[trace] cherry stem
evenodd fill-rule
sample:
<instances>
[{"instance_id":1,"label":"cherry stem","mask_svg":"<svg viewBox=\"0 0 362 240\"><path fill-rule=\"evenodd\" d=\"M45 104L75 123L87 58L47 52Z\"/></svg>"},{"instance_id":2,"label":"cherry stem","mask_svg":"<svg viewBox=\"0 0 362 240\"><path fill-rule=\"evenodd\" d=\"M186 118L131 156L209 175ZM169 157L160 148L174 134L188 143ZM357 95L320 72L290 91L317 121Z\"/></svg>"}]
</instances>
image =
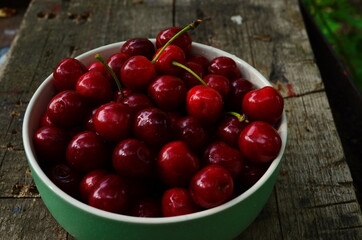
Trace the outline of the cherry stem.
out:
<instances>
[{"instance_id":1,"label":"cherry stem","mask_svg":"<svg viewBox=\"0 0 362 240\"><path fill-rule=\"evenodd\" d=\"M155 63L159 57L166 47L170 45L175 39L185 32L191 29L192 30L198 27L199 25L203 20L197 20L193 22L192 23L185 27L172 37L161 49L153 59L153 60L150 62Z\"/></svg>"},{"instance_id":2,"label":"cherry stem","mask_svg":"<svg viewBox=\"0 0 362 240\"><path fill-rule=\"evenodd\" d=\"M122 99L125 97L119 80L116 74L115 73L109 66L105 61L100 55L101 54L96 54L95 57L97 59L105 66L108 71L112 76L115 81L119 91L120 91Z\"/></svg>"},{"instance_id":3,"label":"cherry stem","mask_svg":"<svg viewBox=\"0 0 362 240\"><path fill-rule=\"evenodd\" d=\"M247 124L249 121L247 119L245 114L240 114L236 112L227 112L226 114L234 116L240 121L238 122L243 122L244 120Z\"/></svg>"},{"instance_id":4,"label":"cherry stem","mask_svg":"<svg viewBox=\"0 0 362 240\"><path fill-rule=\"evenodd\" d=\"M199 76L193 71L189 68L182 64L175 61L172 61L172 65L179 67L185 70L191 74L200 81L203 85L208 86L205 81L202 80L200 76Z\"/></svg>"}]
</instances>

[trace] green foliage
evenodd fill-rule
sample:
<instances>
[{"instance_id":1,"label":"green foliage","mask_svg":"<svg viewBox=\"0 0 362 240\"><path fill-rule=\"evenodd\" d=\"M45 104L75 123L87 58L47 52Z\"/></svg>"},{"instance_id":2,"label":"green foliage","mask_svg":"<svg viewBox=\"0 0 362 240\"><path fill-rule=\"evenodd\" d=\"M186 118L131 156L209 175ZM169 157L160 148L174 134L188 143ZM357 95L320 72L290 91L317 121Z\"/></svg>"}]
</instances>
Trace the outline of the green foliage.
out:
<instances>
[{"instance_id":1,"label":"green foliage","mask_svg":"<svg viewBox=\"0 0 362 240\"><path fill-rule=\"evenodd\" d=\"M362 2L357 0L304 0L305 5L323 34L326 38L342 61L346 66L352 78L355 82L357 87L362 91L362 15L361 11L362 7Z\"/></svg>"}]
</instances>

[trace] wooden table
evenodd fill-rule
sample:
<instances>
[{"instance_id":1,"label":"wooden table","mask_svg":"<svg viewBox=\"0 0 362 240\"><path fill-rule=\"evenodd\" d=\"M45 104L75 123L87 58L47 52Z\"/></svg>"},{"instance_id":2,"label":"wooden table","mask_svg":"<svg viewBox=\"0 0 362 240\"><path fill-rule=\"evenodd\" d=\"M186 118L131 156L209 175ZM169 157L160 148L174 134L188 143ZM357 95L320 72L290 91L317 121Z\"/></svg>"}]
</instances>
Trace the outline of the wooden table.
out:
<instances>
[{"instance_id":1,"label":"wooden table","mask_svg":"<svg viewBox=\"0 0 362 240\"><path fill-rule=\"evenodd\" d=\"M285 98L285 108L288 119L288 144L278 180L270 198L262 212L252 225L236 239L362 239L362 216L350 173L335 126L321 78L313 56L297 0L284 1L246 0L242 1L230 0L201 1L142 0L97 1L79 0L33 0L26 13L18 35L12 47L7 64L1 75L0 114L1 127L0 160L0 239L74 239L59 226L46 209L33 183L22 146L21 129L24 112L28 102L37 87L52 71L57 62L64 57L72 57L96 47L134 37L145 37L154 38L161 29L174 25L183 26L198 18L211 20L204 23L195 31L191 33L194 41L212 45L236 55L250 63L272 82Z\"/></svg>"}]
</instances>

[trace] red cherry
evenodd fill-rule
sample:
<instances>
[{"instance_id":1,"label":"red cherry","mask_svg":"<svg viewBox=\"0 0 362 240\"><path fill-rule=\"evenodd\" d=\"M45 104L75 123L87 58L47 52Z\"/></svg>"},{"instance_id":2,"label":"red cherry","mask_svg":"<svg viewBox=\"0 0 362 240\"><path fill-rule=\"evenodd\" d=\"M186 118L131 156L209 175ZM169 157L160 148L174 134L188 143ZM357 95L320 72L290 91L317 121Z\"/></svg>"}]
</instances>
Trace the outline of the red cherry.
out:
<instances>
[{"instance_id":1,"label":"red cherry","mask_svg":"<svg viewBox=\"0 0 362 240\"><path fill-rule=\"evenodd\" d=\"M112 159L112 164L114 169L120 174L124 176L136 178L143 178L151 176L154 169L156 158L153 153L151 149L139 140L137 139L125 139L117 144L113 152Z\"/></svg>"},{"instance_id":2,"label":"red cherry","mask_svg":"<svg viewBox=\"0 0 362 240\"><path fill-rule=\"evenodd\" d=\"M56 127L56 125L55 124L50 121L52 120L50 120L48 115L47 112L45 112L42 117L40 121L40 127Z\"/></svg>"},{"instance_id":3,"label":"red cherry","mask_svg":"<svg viewBox=\"0 0 362 240\"><path fill-rule=\"evenodd\" d=\"M59 162L65 160L65 151L70 140L66 132L56 127L40 127L36 132L33 139L34 141L34 146L37 154L39 158L46 162Z\"/></svg>"},{"instance_id":4,"label":"red cherry","mask_svg":"<svg viewBox=\"0 0 362 240\"><path fill-rule=\"evenodd\" d=\"M156 40L156 47L159 48L163 47L170 39L180 31L184 28L178 27L172 27L163 30L157 35ZM192 40L190 36L187 32L184 32L171 43L179 47L187 54L190 52L191 48Z\"/></svg>"},{"instance_id":5,"label":"red cherry","mask_svg":"<svg viewBox=\"0 0 362 240\"><path fill-rule=\"evenodd\" d=\"M87 112L87 107L85 103L83 98L76 91L70 90L65 91L61 92L54 96L49 103L47 110L47 114L50 120L57 126L67 128L75 126L82 121L85 116Z\"/></svg>"},{"instance_id":6,"label":"red cherry","mask_svg":"<svg viewBox=\"0 0 362 240\"><path fill-rule=\"evenodd\" d=\"M240 122L238 118L234 116L226 116L221 121L217 127L217 135L218 139L226 143L232 147L238 148L238 144L239 136L242 130L248 125L245 121L241 122Z\"/></svg>"},{"instance_id":7,"label":"red cherry","mask_svg":"<svg viewBox=\"0 0 362 240\"><path fill-rule=\"evenodd\" d=\"M108 173L106 170L102 169L98 169L91 171L84 176L80 184L80 192L81 198L84 202L88 202L89 195L93 188L100 179L104 176L108 174Z\"/></svg>"},{"instance_id":8,"label":"red cherry","mask_svg":"<svg viewBox=\"0 0 362 240\"><path fill-rule=\"evenodd\" d=\"M198 205L204 208L210 208L218 206L224 203L229 200L232 196L234 187L233 180L230 172L223 167L218 165L208 165L197 172L191 179L189 188L193 201Z\"/></svg>"},{"instance_id":9,"label":"red cherry","mask_svg":"<svg viewBox=\"0 0 362 240\"><path fill-rule=\"evenodd\" d=\"M120 78L120 72L122 67L126 61L131 57L126 54L122 53L115 53L108 58L107 63L110 68L111 68L118 78ZM112 87L113 85L115 88L116 83L113 81L112 81L113 83Z\"/></svg>"},{"instance_id":10,"label":"red cherry","mask_svg":"<svg viewBox=\"0 0 362 240\"><path fill-rule=\"evenodd\" d=\"M52 81L55 87L58 91L71 90L75 90L75 86L80 76L87 72L87 68L79 61L77 59L71 58L65 58L59 62L53 72L53 81Z\"/></svg>"},{"instance_id":11,"label":"red cherry","mask_svg":"<svg viewBox=\"0 0 362 240\"><path fill-rule=\"evenodd\" d=\"M226 76L228 79L232 80L241 77L241 75L240 71L237 67L235 61L231 58L223 56L215 58L210 62L210 64L208 69L210 73L222 75Z\"/></svg>"},{"instance_id":12,"label":"red cherry","mask_svg":"<svg viewBox=\"0 0 362 240\"><path fill-rule=\"evenodd\" d=\"M155 48L153 44L149 39L143 38L134 38L126 41L122 46L120 52L129 55L130 57L132 56L141 55L146 57L147 59L152 60L152 58L155 53Z\"/></svg>"},{"instance_id":13,"label":"red cherry","mask_svg":"<svg viewBox=\"0 0 362 240\"><path fill-rule=\"evenodd\" d=\"M239 184L242 191L244 191L248 189L254 185L264 174L267 170L269 166L269 164L250 164L250 163L245 165L245 169L243 173L238 181L238 185Z\"/></svg>"},{"instance_id":14,"label":"red cherry","mask_svg":"<svg viewBox=\"0 0 362 240\"><path fill-rule=\"evenodd\" d=\"M135 118L133 129L136 137L144 141L149 145L156 147L160 147L170 140L170 123L168 117L166 113L159 109L154 107L150 107L142 110L138 112Z\"/></svg>"},{"instance_id":15,"label":"red cherry","mask_svg":"<svg viewBox=\"0 0 362 240\"><path fill-rule=\"evenodd\" d=\"M94 132L90 131L86 131L80 133L73 137L67 148L66 153L66 158L68 165L77 170L85 172L93 170L99 168L103 167L110 158L110 154L108 149L99 136Z\"/></svg>"},{"instance_id":16,"label":"red cherry","mask_svg":"<svg viewBox=\"0 0 362 240\"><path fill-rule=\"evenodd\" d=\"M246 94L243 100L242 105L243 112L247 115L248 119L255 121L265 121L271 124L275 124L281 119L283 111L284 103L283 98L277 90L269 86L267 86L262 88L251 91Z\"/></svg>"},{"instance_id":17,"label":"red cherry","mask_svg":"<svg viewBox=\"0 0 362 240\"><path fill-rule=\"evenodd\" d=\"M191 178L198 170L200 165L199 160L195 154L191 152L184 142L180 141L175 141L167 143L160 151L158 158L157 163L159 174L161 178L168 186L177 187L187 186L188 183Z\"/></svg>"},{"instance_id":18,"label":"red cherry","mask_svg":"<svg viewBox=\"0 0 362 240\"><path fill-rule=\"evenodd\" d=\"M237 78L237 79L231 81L230 84L230 92L229 96L228 103L229 108L233 110L233 111L242 112L242 102L244 97L246 93L254 89L254 88L253 84L249 81L245 79L241 78Z\"/></svg>"},{"instance_id":19,"label":"red cherry","mask_svg":"<svg viewBox=\"0 0 362 240\"><path fill-rule=\"evenodd\" d=\"M162 212L164 217L168 217L177 216L194 213L200 210L199 209L199 208L193 201L188 190L184 188L171 188L164 192L162 199Z\"/></svg>"},{"instance_id":20,"label":"red cherry","mask_svg":"<svg viewBox=\"0 0 362 240\"><path fill-rule=\"evenodd\" d=\"M188 114L195 117L200 121L206 123L214 123L220 118L223 106L222 96L214 89L210 87L202 85L197 85L189 90L187 94L186 101L186 106Z\"/></svg>"},{"instance_id":21,"label":"red cherry","mask_svg":"<svg viewBox=\"0 0 362 240\"><path fill-rule=\"evenodd\" d=\"M278 156L282 144L280 136L276 130L269 124L265 122L259 121L255 121L248 125L241 133L239 137L239 148L244 156L252 163L263 163L270 162Z\"/></svg>"},{"instance_id":22,"label":"red cherry","mask_svg":"<svg viewBox=\"0 0 362 240\"><path fill-rule=\"evenodd\" d=\"M229 81L225 76L216 74L210 74L206 76L203 79L208 86L214 89L219 92L223 99L226 100L229 94L230 90L230 85Z\"/></svg>"},{"instance_id":23,"label":"red cherry","mask_svg":"<svg viewBox=\"0 0 362 240\"><path fill-rule=\"evenodd\" d=\"M156 198L151 198L147 197L149 198L143 198L133 201L130 207L130 214L131 216L140 217L161 217L162 215L161 205L160 201L155 199Z\"/></svg>"},{"instance_id":24,"label":"red cherry","mask_svg":"<svg viewBox=\"0 0 362 240\"><path fill-rule=\"evenodd\" d=\"M105 66L100 62L93 62L87 66L88 71L91 72L97 72L101 73L104 77L110 81L114 81L110 79L113 77L111 75Z\"/></svg>"},{"instance_id":25,"label":"red cherry","mask_svg":"<svg viewBox=\"0 0 362 240\"><path fill-rule=\"evenodd\" d=\"M229 146L223 142L215 142L208 146L208 147L204 153L203 160L204 164L208 165L212 164L216 164L222 166L230 172L234 180L239 177L243 170L245 165L245 162L243 157L238 149L233 148Z\"/></svg>"},{"instance_id":26,"label":"red cherry","mask_svg":"<svg viewBox=\"0 0 362 240\"><path fill-rule=\"evenodd\" d=\"M82 75L79 79L76 85L76 90L89 104L96 105L102 104L107 102L111 100L113 92L112 90L112 86L110 82L101 72L92 71Z\"/></svg>"},{"instance_id":27,"label":"red cherry","mask_svg":"<svg viewBox=\"0 0 362 240\"><path fill-rule=\"evenodd\" d=\"M156 103L158 107L166 111L170 111L175 110L185 103L185 99L187 90L183 82L180 78L170 75L162 75L157 78L149 85L148 90L148 94Z\"/></svg>"},{"instance_id":28,"label":"red cherry","mask_svg":"<svg viewBox=\"0 0 362 240\"><path fill-rule=\"evenodd\" d=\"M67 165L63 163L59 163L59 164L54 165L47 169L45 173L52 182L63 191L71 196L75 198L79 198L80 197L79 190L80 183L83 177L82 174L75 170L71 168Z\"/></svg>"},{"instance_id":29,"label":"red cherry","mask_svg":"<svg viewBox=\"0 0 362 240\"><path fill-rule=\"evenodd\" d=\"M174 130L176 137L176 139L181 140L186 143L187 146L194 151L197 152L203 151L209 142L209 135L207 131L203 126L195 117L191 116L186 116L180 118L176 121L174 126Z\"/></svg>"},{"instance_id":30,"label":"red cherry","mask_svg":"<svg viewBox=\"0 0 362 240\"><path fill-rule=\"evenodd\" d=\"M115 174L109 174L102 177L95 185L92 189L89 195L88 202L89 205L96 208L110 212L117 213L123 213L127 210L129 198L128 200L128 190L126 185L123 179L119 176Z\"/></svg>"},{"instance_id":31,"label":"red cherry","mask_svg":"<svg viewBox=\"0 0 362 240\"><path fill-rule=\"evenodd\" d=\"M187 62L193 62L198 64L201 65L205 72L208 71L208 67L210 63L208 59L205 57L201 55L197 54L191 54L187 60Z\"/></svg>"},{"instance_id":32,"label":"red cherry","mask_svg":"<svg viewBox=\"0 0 362 240\"><path fill-rule=\"evenodd\" d=\"M146 108L154 106L154 105L152 102L146 95L138 93L131 93L123 98L120 102L121 102L126 105L130 108L133 114L135 114L139 111Z\"/></svg>"},{"instance_id":33,"label":"red cherry","mask_svg":"<svg viewBox=\"0 0 362 240\"><path fill-rule=\"evenodd\" d=\"M94 127L97 133L104 139L111 142L117 142L128 137L131 132L131 120L132 115L131 111L128 106L127 106L122 103L110 102L99 107L95 113L93 117L93 121Z\"/></svg>"},{"instance_id":34,"label":"red cherry","mask_svg":"<svg viewBox=\"0 0 362 240\"><path fill-rule=\"evenodd\" d=\"M180 63L180 64L184 64L186 59L185 54L182 49L175 45L168 45L164 50L159 57L155 63L155 66L159 74L165 74L178 75L183 71L182 68L173 65L172 62L174 61ZM157 54L159 50L160 52L160 49L158 49Z\"/></svg>"},{"instance_id":35,"label":"red cherry","mask_svg":"<svg viewBox=\"0 0 362 240\"><path fill-rule=\"evenodd\" d=\"M121 75L120 73L122 83L129 89L135 92L144 92L152 81L156 76L156 72L154 64L144 56L133 56L127 60L124 64L121 69Z\"/></svg>"},{"instance_id":36,"label":"red cherry","mask_svg":"<svg viewBox=\"0 0 362 240\"><path fill-rule=\"evenodd\" d=\"M185 71L182 71L181 77L184 82L187 89L189 89L197 85L199 85L201 84L199 80L194 76L190 73L188 71L184 70ZM185 65L187 67L190 69L197 75L201 78L203 78L205 74L205 72L203 68L200 64L192 62L186 62Z\"/></svg>"}]
</instances>

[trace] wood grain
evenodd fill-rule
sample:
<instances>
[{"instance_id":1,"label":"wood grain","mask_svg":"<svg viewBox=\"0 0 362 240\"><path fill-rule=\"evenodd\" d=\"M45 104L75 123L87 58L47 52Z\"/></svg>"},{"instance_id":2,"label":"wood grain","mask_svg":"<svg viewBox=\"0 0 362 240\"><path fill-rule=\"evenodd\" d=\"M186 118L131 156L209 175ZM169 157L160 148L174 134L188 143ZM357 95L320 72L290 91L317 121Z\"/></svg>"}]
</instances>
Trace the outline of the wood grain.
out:
<instances>
[{"instance_id":1,"label":"wood grain","mask_svg":"<svg viewBox=\"0 0 362 240\"><path fill-rule=\"evenodd\" d=\"M8 239L73 239L54 220L44 206L33 184L22 146L21 127L24 112L29 99L39 85L51 72L56 63L64 57L73 57L98 46L135 37L154 37L161 29L174 25L183 26L198 18L207 19L199 28L190 33L195 41L208 44L237 55L259 70L284 95L288 124L288 145L276 186L262 212L248 229L235 239L362 239L362 214L356 198L352 180L334 123L324 89L323 83L314 60L298 5L296 0L277 0L273 1L253 0L236 1L232 0L213 0L207 1L187 0L183 1L159 0L140 1L130 0L115 1L57 0L33 0L26 14L9 56L8 62L0 77L1 90L0 99L1 108L0 115L1 126L0 149L0 235Z\"/></svg>"}]
</instances>

